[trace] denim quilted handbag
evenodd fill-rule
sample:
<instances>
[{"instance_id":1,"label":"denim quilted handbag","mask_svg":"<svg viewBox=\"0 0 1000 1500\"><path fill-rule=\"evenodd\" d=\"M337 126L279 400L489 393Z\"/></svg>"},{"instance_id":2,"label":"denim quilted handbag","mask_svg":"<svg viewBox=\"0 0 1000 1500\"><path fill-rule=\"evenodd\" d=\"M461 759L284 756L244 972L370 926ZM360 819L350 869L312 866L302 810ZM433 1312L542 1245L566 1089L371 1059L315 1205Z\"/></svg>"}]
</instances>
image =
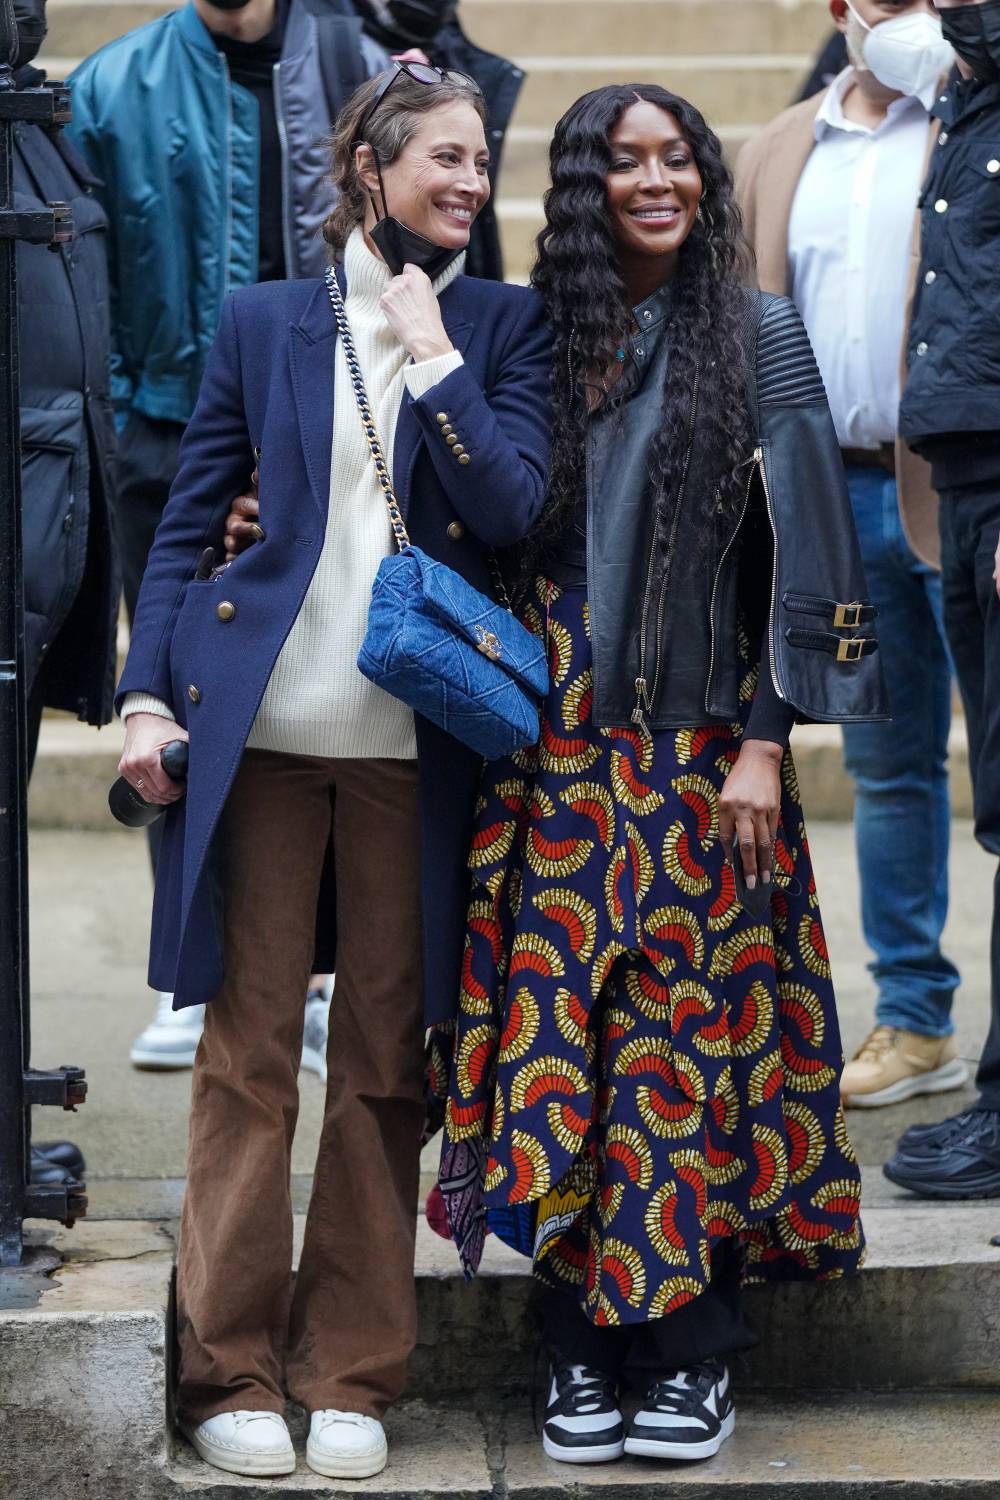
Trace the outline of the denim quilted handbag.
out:
<instances>
[{"instance_id":1,"label":"denim quilted handbag","mask_svg":"<svg viewBox=\"0 0 1000 1500\"><path fill-rule=\"evenodd\" d=\"M495 558L491 557L494 580L504 602L501 606L479 592L458 573L430 557L410 541L390 479L337 280L331 268L326 275L327 284L365 434L385 498L398 551L380 564L373 586L365 639L358 656L358 669L368 678L487 759L497 759L536 742L539 735L539 707L549 684L545 645L513 617Z\"/></svg>"}]
</instances>

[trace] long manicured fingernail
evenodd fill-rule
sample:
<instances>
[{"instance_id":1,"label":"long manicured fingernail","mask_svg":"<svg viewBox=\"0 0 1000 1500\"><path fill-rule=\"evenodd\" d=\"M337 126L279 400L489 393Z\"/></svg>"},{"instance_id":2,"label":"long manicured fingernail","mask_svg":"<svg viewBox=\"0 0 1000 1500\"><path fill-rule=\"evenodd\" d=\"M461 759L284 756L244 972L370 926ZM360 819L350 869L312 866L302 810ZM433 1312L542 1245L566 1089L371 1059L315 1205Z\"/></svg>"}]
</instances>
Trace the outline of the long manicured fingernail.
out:
<instances>
[{"instance_id":1,"label":"long manicured fingernail","mask_svg":"<svg viewBox=\"0 0 1000 1500\"><path fill-rule=\"evenodd\" d=\"M771 871L765 871L762 878L764 884L771 884Z\"/></svg>"},{"instance_id":2,"label":"long manicured fingernail","mask_svg":"<svg viewBox=\"0 0 1000 1500\"><path fill-rule=\"evenodd\" d=\"M757 876L752 874L747 876L746 881L747 890L755 889L757 882Z\"/></svg>"}]
</instances>

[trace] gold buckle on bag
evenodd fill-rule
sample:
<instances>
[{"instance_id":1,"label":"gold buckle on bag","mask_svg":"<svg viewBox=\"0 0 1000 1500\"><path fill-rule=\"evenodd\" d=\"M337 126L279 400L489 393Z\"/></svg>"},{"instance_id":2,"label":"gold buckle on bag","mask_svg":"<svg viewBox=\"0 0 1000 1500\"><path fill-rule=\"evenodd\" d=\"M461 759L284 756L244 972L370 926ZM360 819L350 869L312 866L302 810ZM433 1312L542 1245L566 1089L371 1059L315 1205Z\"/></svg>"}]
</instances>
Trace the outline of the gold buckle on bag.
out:
<instances>
[{"instance_id":1,"label":"gold buckle on bag","mask_svg":"<svg viewBox=\"0 0 1000 1500\"><path fill-rule=\"evenodd\" d=\"M836 658L838 662L856 662L862 658L864 654L865 638L853 638L839 641Z\"/></svg>"},{"instance_id":2,"label":"gold buckle on bag","mask_svg":"<svg viewBox=\"0 0 1000 1500\"><path fill-rule=\"evenodd\" d=\"M847 604L838 604L835 609L834 622L834 628L839 629L857 628L862 622L862 613L863 605L859 602L852 602Z\"/></svg>"},{"instance_id":3,"label":"gold buckle on bag","mask_svg":"<svg viewBox=\"0 0 1000 1500\"><path fill-rule=\"evenodd\" d=\"M497 635L493 632L480 625L475 625L474 629L476 637L476 648L490 659L496 661L500 660L502 655L502 645Z\"/></svg>"}]
</instances>

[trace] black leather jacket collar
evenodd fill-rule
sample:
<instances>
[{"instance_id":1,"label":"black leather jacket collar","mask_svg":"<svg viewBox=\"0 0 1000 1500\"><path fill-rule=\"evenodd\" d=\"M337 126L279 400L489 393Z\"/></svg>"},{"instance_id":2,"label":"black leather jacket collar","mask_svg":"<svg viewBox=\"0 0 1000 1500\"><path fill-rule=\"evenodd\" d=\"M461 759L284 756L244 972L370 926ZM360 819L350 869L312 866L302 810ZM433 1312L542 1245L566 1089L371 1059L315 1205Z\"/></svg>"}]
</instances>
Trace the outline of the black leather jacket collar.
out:
<instances>
[{"instance_id":1,"label":"black leather jacket collar","mask_svg":"<svg viewBox=\"0 0 1000 1500\"><path fill-rule=\"evenodd\" d=\"M732 721L739 713L741 676L738 634L742 621L758 653L766 637L774 690L804 719L844 722L886 718L888 712L863 569L837 439L808 336L791 301L748 290L745 328L752 376L751 411L757 440L746 456L747 494L736 526L721 522L707 549L703 541L704 489L715 470L695 422L685 495L681 498L674 551L689 564L669 571L665 585L652 557L653 514L649 498L648 455L658 428L669 353L669 289L664 287L637 308L626 399L590 425L587 441L587 575L594 653L594 722L605 728L633 721L646 731Z\"/></svg>"}]
</instances>

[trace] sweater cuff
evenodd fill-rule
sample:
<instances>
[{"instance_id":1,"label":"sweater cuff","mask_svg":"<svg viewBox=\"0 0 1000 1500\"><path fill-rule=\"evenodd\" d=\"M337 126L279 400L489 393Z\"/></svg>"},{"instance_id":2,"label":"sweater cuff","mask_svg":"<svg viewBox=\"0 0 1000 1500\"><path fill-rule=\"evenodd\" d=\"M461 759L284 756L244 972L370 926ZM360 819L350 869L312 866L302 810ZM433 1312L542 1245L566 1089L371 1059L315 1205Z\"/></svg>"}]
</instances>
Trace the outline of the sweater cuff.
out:
<instances>
[{"instance_id":1,"label":"sweater cuff","mask_svg":"<svg viewBox=\"0 0 1000 1500\"><path fill-rule=\"evenodd\" d=\"M459 351L453 350L448 353L422 362L412 363L405 367L405 379L407 388L411 397L417 400L428 392L448 375L464 363L463 357Z\"/></svg>"},{"instance_id":2,"label":"sweater cuff","mask_svg":"<svg viewBox=\"0 0 1000 1500\"><path fill-rule=\"evenodd\" d=\"M742 739L767 741L787 748L796 717L796 711L793 705L780 698L774 688L765 646L765 652L761 662L759 682Z\"/></svg>"},{"instance_id":3,"label":"sweater cuff","mask_svg":"<svg viewBox=\"0 0 1000 1500\"><path fill-rule=\"evenodd\" d=\"M120 712L120 717L123 722L132 715L138 713L148 713L155 714L170 720L176 722L176 716L164 700L152 695L133 691L126 694Z\"/></svg>"}]
</instances>

